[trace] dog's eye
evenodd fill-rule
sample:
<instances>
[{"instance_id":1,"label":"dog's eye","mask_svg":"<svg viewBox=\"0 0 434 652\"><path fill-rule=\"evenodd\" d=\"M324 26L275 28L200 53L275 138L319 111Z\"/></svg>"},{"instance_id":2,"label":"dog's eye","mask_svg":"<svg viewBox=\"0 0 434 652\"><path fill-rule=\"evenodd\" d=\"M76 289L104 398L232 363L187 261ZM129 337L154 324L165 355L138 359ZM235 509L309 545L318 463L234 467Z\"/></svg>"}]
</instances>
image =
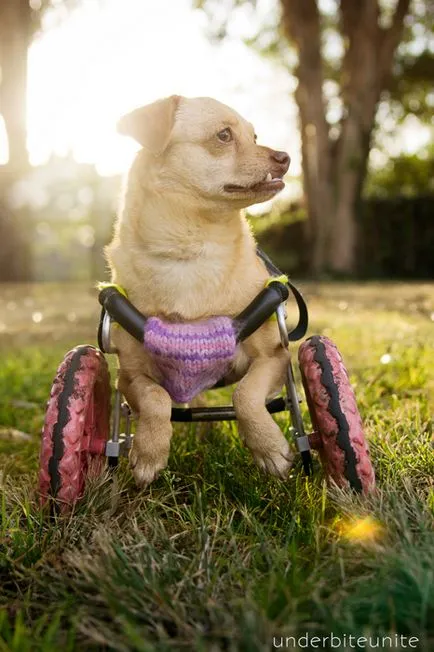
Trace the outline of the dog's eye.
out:
<instances>
[{"instance_id":1,"label":"dog's eye","mask_svg":"<svg viewBox=\"0 0 434 652\"><path fill-rule=\"evenodd\" d=\"M257 142L257 138L258 138L256 134L254 134L254 142L256 143Z\"/></svg>"},{"instance_id":2,"label":"dog's eye","mask_svg":"<svg viewBox=\"0 0 434 652\"><path fill-rule=\"evenodd\" d=\"M228 127L217 133L217 135L218 139L222 142L227 143L233 140L233 137L232 130Z\"/></svg>"}]
</instances>

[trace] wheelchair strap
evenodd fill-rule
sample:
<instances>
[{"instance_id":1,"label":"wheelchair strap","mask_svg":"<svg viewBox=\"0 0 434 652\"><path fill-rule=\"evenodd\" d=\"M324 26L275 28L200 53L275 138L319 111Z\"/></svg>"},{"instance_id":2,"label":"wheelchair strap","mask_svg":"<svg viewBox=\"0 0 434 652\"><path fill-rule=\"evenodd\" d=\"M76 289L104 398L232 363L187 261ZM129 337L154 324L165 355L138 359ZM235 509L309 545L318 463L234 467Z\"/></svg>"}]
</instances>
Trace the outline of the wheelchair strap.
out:
<instances>
[{"instance_id":1,"label":"wheelchair strap","mask_svg":"<svg viewBox=\"0 0 434 652\"><path fill-rule=\"evenodd\" d=\"M286 282L296 301L299 312L299 319L297 325L288 334L289 341L296 341L304 337L308 328L308 313L307 306L302 295L296 287L288 280ZM282 272L271 260L265 252L263 252L258 246L257 250L257 254L264 264L268 272L274 276L282 276Z\"/></svg>"}]
</instances>

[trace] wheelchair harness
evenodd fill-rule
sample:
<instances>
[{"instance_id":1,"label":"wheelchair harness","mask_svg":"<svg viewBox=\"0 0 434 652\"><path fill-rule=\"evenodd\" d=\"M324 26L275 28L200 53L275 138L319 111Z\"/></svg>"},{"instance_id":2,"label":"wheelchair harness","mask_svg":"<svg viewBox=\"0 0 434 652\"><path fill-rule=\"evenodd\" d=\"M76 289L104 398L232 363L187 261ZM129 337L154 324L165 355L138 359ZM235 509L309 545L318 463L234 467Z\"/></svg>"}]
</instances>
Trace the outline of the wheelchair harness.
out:
<instances>
[{"instance_id":1,"label":"wheelchair harness","mask_svg":"<svg viewBox=\"0 0 434 652\"><path fill-rule=\"evenodd\" d=\"M241 314L234 319L222 316L213 317L201 321L177 323L166 321L156 317L145 317L129 301L124 290L118 286L108 283L100 284L99 301L103 307L98 335L99 346L104 352L104 344L102 335L104 320L108 315L142 343L151 355L154 363L162 378L161 383L175 403L187 403L203 390L213 387L226 376L230 369L235 356L237 345L251 334L275 312L287 300L290 290L295 297L299 310L299 320L297 325L288 335L288 340L294 341L300 339L305 335L308 324L307 308L303 298L299 292L260 249L258 254L272 275L265 287Z\"/></svg>"},{"instance_id":2,"label":"wheelchair harness","mask_svg":"<svg viewBox=\"0 0 434 652\"><path fill-rule=\"evenodd\" d=\"M237 345L236 336L231 319L227 317L215 317L195 323L172 323L153 317L147 320L144 333L144 346L151 354L154 362L162 377L162 385L176 403L187 403L203 390L213 386L227 374L234 359Z\"/></svg>"}]
</instances>

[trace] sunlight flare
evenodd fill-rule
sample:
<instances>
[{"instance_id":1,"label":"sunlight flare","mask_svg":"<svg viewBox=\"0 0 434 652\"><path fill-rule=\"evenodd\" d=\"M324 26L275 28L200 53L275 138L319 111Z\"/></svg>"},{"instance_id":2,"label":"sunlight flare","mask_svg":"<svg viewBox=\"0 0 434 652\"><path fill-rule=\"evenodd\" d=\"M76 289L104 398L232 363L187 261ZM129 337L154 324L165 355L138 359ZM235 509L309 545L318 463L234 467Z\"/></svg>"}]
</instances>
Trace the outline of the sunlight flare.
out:
<instances>
[{"instance_id":1,"label":"sunlight flare","mask_svg":"<svg viewBox=\"0 0 434 652\"><path fill-rule=\"evenodd\" d=\"M345 539L353 543L369 544L378 542L378 540L384 535L384 529L381 524L370 516L348 520L341 519L338 523L336 529L341 538Z\"/></svg>"}]
</instances>

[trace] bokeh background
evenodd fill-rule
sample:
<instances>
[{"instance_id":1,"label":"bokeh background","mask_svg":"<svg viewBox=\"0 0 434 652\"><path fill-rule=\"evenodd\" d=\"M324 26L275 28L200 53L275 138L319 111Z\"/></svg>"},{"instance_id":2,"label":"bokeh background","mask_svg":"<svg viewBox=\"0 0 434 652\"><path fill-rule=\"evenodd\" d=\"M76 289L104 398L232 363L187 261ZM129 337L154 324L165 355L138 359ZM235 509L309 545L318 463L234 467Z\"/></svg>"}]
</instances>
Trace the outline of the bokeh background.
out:
<instances>
[{"instance_id":1,"label":"bokeh background","mask_svg":"<svg viewBox=\"0 0 434 652\"><path fill-rule=\"evenodd\" d=\"M179 650L261 652L282 646L280 636L331 635L417 637L420 652L434 651L434 452L434 168L432 143L434 95L434 2L417 0L0 0L0 651L174 652ZM108 275L102 251L111 234L125 172L137 149L133 141L116 134L116 122L124 112L169 94L208 95L226 102L254 123L260 143L288 151L292 159L284 191L273 202L248 209L260 245L297 282L309 304L310 331L331 337L342 353L356 396L376 475L378 492L366 498L327 488L317 455L312 478L305 478L298 457L286 482L264 476L255 466L233 423L175 424L168 467L148 489L137 489L125 458L116 472L90 482L71 516L51 520L39 507L38 478L40 442L47 402L57 367L68 350L83 342L95 343L100 310L95 283ZM207 401L224 404L231 401L228 389L208 392ZM286 413L276 417L289 440L293 436ZM305 401L301 405L308 433L313 428ZM299 317L294 303L287 303L290 323ZM114 356L107 356L113 381L117 372Z\"/></svg>"},{"instance_id":2,"label":"bokeh background","mask_svg":"<svg viewBox=\"0 0 434 652\"><path fill-rule=\"evenodd\" d=\"M106 275L102 249L110 237L123 176L137 147L116 133L116 120L126 111L171 93L189 96L210 95L232 106L254 123L261 143L289 151L292 159L285 191L272 203L252 208L252 220L260 243L286 271L299 276L419 279L434 277L434 171L433 154L434 60L433 5L426 0L372 0L361 2L325 0L4 0L0 1L0 281L93 281Z\"/></svg>"}]
</instances>

